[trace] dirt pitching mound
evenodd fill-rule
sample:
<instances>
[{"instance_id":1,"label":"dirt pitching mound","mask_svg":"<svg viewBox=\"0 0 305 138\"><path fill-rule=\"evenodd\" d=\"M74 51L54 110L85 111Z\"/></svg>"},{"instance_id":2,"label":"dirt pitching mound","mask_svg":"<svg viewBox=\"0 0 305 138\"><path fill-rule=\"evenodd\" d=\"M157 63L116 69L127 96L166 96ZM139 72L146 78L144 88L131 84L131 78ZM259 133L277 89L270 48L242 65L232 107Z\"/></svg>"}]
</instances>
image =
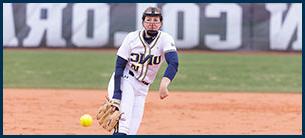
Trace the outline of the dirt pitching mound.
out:
<instances>
[{"instance_id":1,"label":"dirt pitching mound","mask_svg":"<svg viewBox=\"0 0 305 138\"><path fill-rule=\"evenodd\" d=\"M194 134L198 135L215 134L285 134L302 135L302 94L298 93L291 94L285 93L231 93L225 92L221 93L203 92L171 92L169 97L164 100L160 100L157 92L149 92L146 102L144 116L138 133L141 134ZM80 116L87 113L95 117L97 109L104 100L106 92L101 90L60 90L56 89L52 90L40 89L4 89L3 100L3 131L4 135L17 134L59 134L78 135L82 134L89 135L107 135L112 134L100 128L95 120L92 126L87 128L80 126L79 121Z\"/></svg>"}]
</instances>

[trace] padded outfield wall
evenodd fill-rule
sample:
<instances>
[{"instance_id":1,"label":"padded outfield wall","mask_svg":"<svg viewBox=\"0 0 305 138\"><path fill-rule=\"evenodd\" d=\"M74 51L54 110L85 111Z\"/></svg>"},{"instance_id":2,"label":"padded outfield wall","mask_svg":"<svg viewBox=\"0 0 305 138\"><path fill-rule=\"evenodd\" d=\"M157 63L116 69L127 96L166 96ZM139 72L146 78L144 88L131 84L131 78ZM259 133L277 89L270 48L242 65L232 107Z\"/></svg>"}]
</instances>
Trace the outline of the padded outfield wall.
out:
<instances>
[{"instance_id":1,"label":"padded outfield wall","mask_svg":"<svg viewBox=\"0 0 305 138\"><path fill-rule=\"evenodd\" d=\"M162 30L167 32L175 38L176 46L180 49L224 50L235 51L266 51L270 50L275 51L302 51L302 3L253 3L249 4L243 3L166 3L159 4L155 3L127 3L123 4L115 3L77 3L73 4L69 3L35 3L19 4L5 3L3 6L3 47L32 48L118 48L128 32L142 28L141 21L142 12L148 6L157 6L161 8L163 12L164 20Z\"/></svg>"}]
</instances>

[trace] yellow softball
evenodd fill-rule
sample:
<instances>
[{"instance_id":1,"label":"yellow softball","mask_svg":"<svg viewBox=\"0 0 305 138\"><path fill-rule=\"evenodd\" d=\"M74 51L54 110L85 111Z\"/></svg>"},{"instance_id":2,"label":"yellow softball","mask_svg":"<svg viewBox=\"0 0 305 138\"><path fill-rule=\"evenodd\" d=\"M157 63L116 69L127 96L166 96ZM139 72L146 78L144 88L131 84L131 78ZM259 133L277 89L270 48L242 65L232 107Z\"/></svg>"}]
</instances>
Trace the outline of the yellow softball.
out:
<instances>
[{"instance_id":1,"label":"yellow softball","mask_svg":"<svg viewBox=\"0 0 305 138\"><path fill-rule=\"evenodd\" d=\"M84 114L84 115L80 117L80 125L84 126L82 127L87 127L92 125L93 120L91 116L88 114Z\"/></svg>"}]
</instances>

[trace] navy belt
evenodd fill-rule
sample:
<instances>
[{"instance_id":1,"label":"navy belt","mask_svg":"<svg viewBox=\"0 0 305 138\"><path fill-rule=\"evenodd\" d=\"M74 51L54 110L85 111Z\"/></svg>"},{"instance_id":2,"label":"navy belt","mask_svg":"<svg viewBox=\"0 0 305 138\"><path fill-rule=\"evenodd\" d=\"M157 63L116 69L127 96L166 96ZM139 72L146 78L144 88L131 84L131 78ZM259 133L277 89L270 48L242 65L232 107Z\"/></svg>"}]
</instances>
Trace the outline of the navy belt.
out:
<instances>
[{"instance_id":1,"label":"navy belt","mask_svg":"<svg viewBox=\"0 0 305 138\"><path fill-rule=\"evenodd\" d=\"M148 85L150 84L144 81L139 81L146 85ZM129 71L129 74L134 77L134 73L131 71Z\"/></svg>"}]
</instances>

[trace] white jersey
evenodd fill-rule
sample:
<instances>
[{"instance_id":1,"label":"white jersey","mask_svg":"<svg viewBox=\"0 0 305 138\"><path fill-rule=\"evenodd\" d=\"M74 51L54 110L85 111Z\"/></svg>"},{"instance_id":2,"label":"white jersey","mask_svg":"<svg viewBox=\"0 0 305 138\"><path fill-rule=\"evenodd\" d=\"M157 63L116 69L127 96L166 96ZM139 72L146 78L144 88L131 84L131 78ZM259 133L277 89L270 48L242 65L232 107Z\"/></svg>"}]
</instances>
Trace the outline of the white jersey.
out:
<instances>
[{"instance_id":1,"label":"white jersey","mask_svg":"<svg viewBox=\"0 0 305 138\"><path fill-rule=\"evenodd\" d=\"M163 62L164 62L165 58L164 54L167 52L172 51L176 51L174 40L169 34L158 30L158 34L154 40L149 44L146 43L143 37L144 30L136 30L138 31L131 32L126 36L122 44L117 53L117 55L123 58L128 61L125 70L129 70L133 72L136 79L140 81L144 81L151 84L154 80L159 69Z\"/></svg>"}]
</instances>

